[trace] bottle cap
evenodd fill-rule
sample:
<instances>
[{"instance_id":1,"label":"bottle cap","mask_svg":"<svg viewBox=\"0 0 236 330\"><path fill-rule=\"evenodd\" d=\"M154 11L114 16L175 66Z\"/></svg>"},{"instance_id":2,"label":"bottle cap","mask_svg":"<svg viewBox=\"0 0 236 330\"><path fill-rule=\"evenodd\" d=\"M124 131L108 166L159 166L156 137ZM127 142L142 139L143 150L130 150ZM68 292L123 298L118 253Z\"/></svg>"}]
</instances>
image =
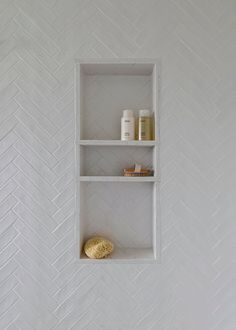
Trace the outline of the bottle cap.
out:
<instances>
[{"instance_id":1,"label":"bottle cap","mask_svg":"<svg viewBox=\"0 0 236 330\"><path fill-rule=\"evenodd\" d=\"M139 111L139 116L142 117L150 117L150 110L146 109L142 109L140 110Z\"/></svg>"},{"instance_id":2,"label":"bottle cap","mask_svg":"<svg viewBox=\"0 0 236 330\"><path fill-rule=\"evenodd\" d=\"M134 115L133 114L133 110L125 109L127 110L123 110L123 117L127 117L125 118L129 117L133 117Z\"/></svg>"},{"instance_id":3,"label":"bottle cap","mask_svg":"<svg viewBox=\"0 0 236 330\"><path fill-rule=\"evenodd\" d=\"M139 111L139 116L142 117L150 117L150 110L146 109L142 109L140 110Z\"/></svg>"}]
</instances>

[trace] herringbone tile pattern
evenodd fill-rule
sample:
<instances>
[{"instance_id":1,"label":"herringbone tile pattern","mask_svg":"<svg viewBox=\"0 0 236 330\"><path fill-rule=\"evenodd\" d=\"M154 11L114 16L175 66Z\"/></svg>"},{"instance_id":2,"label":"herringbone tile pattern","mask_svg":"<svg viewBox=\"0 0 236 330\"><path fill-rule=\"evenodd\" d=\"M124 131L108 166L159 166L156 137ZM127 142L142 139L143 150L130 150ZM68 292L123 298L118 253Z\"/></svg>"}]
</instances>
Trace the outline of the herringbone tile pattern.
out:
<instances>
[{"instance_id":1,"label":"herringbone tile pattern","mask_svg":"<svg viewBox=\"0 0 236 330\"><path fill-rule=\"evenodd\" d=\"M235 133L236 47L235 42L236 20L236 4L234 0L146 0L76 0L0 0L0 251L0 329L42 330L57 329L148 330L236 330L235 249L235 209L236 180ZM73 60L78 57L158 57L162 58L161 105L161 162L162 178L161 193L163 250L161 265L132 265L78 266L75 255L74 220L74 188L73 181L74 159L73 142L74 130L73 107Z\"/></svg>"}]
</instances>

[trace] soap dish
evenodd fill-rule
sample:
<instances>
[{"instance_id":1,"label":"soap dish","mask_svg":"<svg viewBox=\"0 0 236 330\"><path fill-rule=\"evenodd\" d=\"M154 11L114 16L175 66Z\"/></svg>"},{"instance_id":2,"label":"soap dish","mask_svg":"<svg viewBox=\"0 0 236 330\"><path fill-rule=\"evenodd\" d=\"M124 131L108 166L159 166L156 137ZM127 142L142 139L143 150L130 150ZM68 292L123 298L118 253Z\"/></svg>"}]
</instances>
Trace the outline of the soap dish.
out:
<instances>
[{"instance_id":1,"label":"soap dish","mask_svg":"<svg viewBox=\"0 0 236 330\"><path fill-rule=\"evenodd\" d=\"M140 166L135 165L134 168L132 168L124 169L124 176L134 177L147 176L153 176L153 170L145 168L143 168Z\"/></svg>"}]
</instances>

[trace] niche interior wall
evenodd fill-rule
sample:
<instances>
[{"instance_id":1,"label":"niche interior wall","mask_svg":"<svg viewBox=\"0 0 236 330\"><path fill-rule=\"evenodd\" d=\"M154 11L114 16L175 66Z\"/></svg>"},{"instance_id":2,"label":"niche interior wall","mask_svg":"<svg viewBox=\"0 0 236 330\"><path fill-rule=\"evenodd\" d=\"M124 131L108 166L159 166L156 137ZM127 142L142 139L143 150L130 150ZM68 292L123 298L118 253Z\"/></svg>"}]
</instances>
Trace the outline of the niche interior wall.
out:
<instances>
[{"instance_id":1,"label":"niche interior wall","mask_svg":"<svg viewBox=\"0 0 236 330\"><path fill-rule=\"evenodd\" d=\"M232 330L236 328L235 249L235 195L236 191L235 156L235 105L236 67L235 58L236 3L232 0L221 1L185 0L123 0L0 0L0 230L0 329L42 330L96 329L219 330ZM76 58L161 58L160 124L161 130L161 170L162 264L132 264L80 265L76 259L75 232L74 135L74 64Z\"/></svg>"}]
</instances>

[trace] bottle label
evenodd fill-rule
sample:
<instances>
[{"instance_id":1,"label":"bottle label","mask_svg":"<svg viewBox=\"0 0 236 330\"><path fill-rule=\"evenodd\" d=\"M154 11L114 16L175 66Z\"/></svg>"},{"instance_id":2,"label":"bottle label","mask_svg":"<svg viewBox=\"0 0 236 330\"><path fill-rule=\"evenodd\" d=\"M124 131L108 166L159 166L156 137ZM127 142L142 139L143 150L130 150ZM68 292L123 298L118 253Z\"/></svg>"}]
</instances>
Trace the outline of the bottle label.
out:
<instances>
[{"instance_id":1,"label":"bottle label","mask_svg":"<svg viewBox=\"0 0 236 330\"><path fill-rule=\"evenodd\" d=\"M139 140L151 140L151 128L150 123L151 125L150 118L148 117L140 117L139 120Z\"/></svg>"},{"instance_id":2,"label":"bottle label","mask_svg":"<svg viewBox=\"0 0 236 330\"><path fill-rule=\"evenodd\" d=\"M121 132L121 139L128 140L134 140L134 119L131 120L126 118L127 119L122 119Z\"/></svg>"}]
</instances>

